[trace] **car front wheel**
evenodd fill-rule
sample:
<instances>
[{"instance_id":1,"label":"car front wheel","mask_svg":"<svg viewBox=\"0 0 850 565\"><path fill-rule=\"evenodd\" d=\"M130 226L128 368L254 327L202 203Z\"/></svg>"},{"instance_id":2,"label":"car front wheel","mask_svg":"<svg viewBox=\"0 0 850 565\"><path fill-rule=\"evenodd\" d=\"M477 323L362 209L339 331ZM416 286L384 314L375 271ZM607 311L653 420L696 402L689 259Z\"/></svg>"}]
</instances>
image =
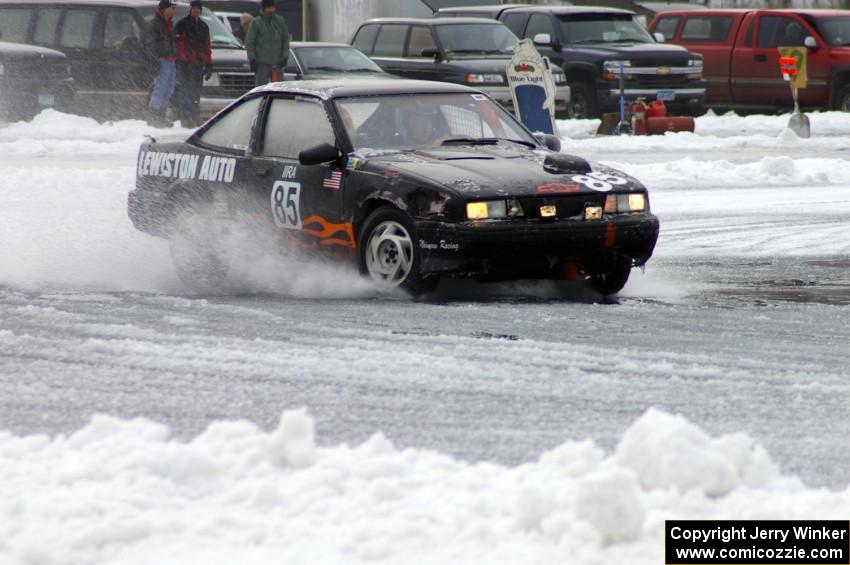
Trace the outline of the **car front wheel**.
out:
<instances>
[{"instance_id":1,"label":"car front wheel","mask_svg":"<svg viewBox=\"0 0 850 565\"><path fill-rule=\"evenodd\" d=\"M604 272L591 274L589 278L589 283L592 288L599 293L606 296L615 294L621 290L628 281L632 266L630 257L618 256L614 261L611 269Z\"/></svg>"},{"instance_id":2,"label":"car front wheel","mask_svg":"<svg viewBox=\"0 0 850 565\"><path fill-rule=\"evenodd\" d=\"M436 279L432 277L424 278L420 271L421 253L416 245L415 228L409 216L400 210L390 206L384 206L371 213L364 223L358 238L358 251L359 265L361 273L382 284L401 288L416 295L432 290L436 283Z\"/></svg>"},{"instance_id":3,"label":"car front wheel","mask_svg":"<svg viewBox=\"0 0 850 565\"><path fill-rule=\"evenodd\" d=\"M190 207L178 212L169 240L172 262L181 281L194 291L209 292L220 290L229 274L231 257L223 231L210 216Z\"/></svg>"}]
</instances>

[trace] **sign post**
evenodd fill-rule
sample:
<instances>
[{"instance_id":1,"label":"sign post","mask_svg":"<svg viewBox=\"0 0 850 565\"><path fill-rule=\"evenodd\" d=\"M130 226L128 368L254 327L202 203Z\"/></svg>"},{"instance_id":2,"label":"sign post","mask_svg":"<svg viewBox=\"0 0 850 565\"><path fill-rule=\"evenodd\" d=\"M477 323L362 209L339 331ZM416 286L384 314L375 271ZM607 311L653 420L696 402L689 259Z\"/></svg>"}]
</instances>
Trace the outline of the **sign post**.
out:
<instances>
[{"instance_id":1,"label":"sign post","mask_svg":"<svg viewBox=\"0 0 850 565\"><path fill-rule=\"evenodd\" d=\"M784 80L788 82L791 89L794 105L794 109L788 123L788 128L795 132L800 138L810 138L810 124L808 116L800 112L798 98L798 89L807 87L807 49L803 47L778 47L780 70Z\"/></svg>"},{"instance_id":2,"label":"sign post","mask_svg":"<svg viewBox=\"0 0 850 565\"><path fill-rule=\"evenodd\" d=\"M523 39L514 48L513 56L508 63L506 73L514 105L516 115L525 126L533 132L559 135L555 118L556 87L548 58L541 56L530 39Z\"/></svg>"}]
</instances>

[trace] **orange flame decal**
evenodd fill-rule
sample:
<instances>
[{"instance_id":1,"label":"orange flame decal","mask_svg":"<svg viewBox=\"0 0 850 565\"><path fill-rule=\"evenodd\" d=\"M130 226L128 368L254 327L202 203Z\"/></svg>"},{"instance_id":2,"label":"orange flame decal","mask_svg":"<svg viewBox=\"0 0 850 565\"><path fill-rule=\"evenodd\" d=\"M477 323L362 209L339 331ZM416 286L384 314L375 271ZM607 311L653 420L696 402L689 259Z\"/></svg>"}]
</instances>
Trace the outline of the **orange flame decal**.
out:
<instances>
[{"instance_id":1,"label":"orange flame decal","mask_svg":"<svg viewBox=\"0 0 850 565\"><path fill-rule=\"evenodd\" d=\"M320 245L340 245L352 248L355 247L352 222L336 224L330 222L318 215L313 215L302 220L302 231L315 236L321 239ZM308 228L307 225L318 225L319 229L313 228Z\"/></svg>"}]
</instances>

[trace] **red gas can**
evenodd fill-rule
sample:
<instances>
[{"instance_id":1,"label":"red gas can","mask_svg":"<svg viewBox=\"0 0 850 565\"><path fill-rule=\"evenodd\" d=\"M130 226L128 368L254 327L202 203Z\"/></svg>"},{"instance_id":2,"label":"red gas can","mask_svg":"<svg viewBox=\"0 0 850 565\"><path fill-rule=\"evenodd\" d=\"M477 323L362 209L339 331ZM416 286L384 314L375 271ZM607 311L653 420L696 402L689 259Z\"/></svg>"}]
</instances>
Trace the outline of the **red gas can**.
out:
<instances>
[{"instance_id":1,"label":"red gas can","mask_svg":"<svg viewBox=\"0 0 850 565\"><path fill-rule=\"evenodd\" d=\"M655 118L666 117L667 113L666 106L663 101L659 100L653 100L648 106L646 113L646 118Z\"/></svg>"},{"instance_id":2,"label":"red gas can","mask_svg":"<svg viewBox=\"0 0 850 565\"><path fill-rule=\"evenodd\" d=\"M632 135L646 135L646 114L647 108L642 99L638 99L630 104L631 123Z\"/></svg>"}]
</instances>

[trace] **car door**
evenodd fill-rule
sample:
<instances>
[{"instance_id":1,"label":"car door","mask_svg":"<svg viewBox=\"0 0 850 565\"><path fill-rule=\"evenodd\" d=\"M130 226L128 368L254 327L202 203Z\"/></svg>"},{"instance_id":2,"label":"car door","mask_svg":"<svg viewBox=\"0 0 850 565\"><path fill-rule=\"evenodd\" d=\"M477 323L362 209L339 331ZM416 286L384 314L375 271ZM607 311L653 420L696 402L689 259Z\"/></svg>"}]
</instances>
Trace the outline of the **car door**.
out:
<instances>
[{"instance_id":1,"label":"car door","mask_svg":"<svg viewBox=\"0 0 850 565\"><path fill-rule=\"evenodd\" d=\"M347 173L340 161L331 164L305 165L299 164L299 153L324 143L338 147L336 136L324 104L318 98L302 96L277 96L270 98L264 113L264 125L256 140L256 149L252 166L254 176L252 189L257 202L266 207L274 229L303 247L347 250L355 246L350 221L346 222L343 212L343 196Z\"/></svg>"},{"instance_id":2,"label":"car door","mask_svg":"<svg viewBox=\"0 0 850 565\"><path fill-rule=\"evenodd\" d=\"M405 51L406 67L405 76L412 79L431 80L441 80L442 73L440 68L442 63L436 61L434 55L422 56L423 50L439 51L431 26L413 25L409 32Z\"/></svg>"},{"instance_id":3,"label":"car door","mask_svg":"<svg viewBox=\"0 0 850 565\"><path fill-rule=\"evenodd\" d=\"M548 44L544 45L535 44L535 46L542 56L548 57L553 64L561 66L563 62L563 58L559 52L555 51L553 46L559 42L557 31L549 14L537 13L532 13L529 18L523 34L521 38L527 38L533 41L535 37L541 34L545 34L549 36L550 40Z\"/></svg>"},{"instance_id":4,"label":"car door","mask_svg":"<svg viewBox=\"0 0 850 565\"><path fill-rule=\"evenodd\" d=\"M387 72L401 76L407 76L408 65L404 58L408 32L411 26L403 24L382 24L379 30L375 41L371 58Z\"/></svg>"},{"instance_id":5,"label":"car door","mask_svg":"<svg viewBox=\"0 0 850 565\"><path fill-rule=\"evenodd\" d=\"M133 10L122 8L110 7L105 13L105 24L101 42L103 73L108 88L123 91L146 90L150 82L150 77L143 51L141 40L141 31L143 23Z\"/></svg>"}]
</instances>

